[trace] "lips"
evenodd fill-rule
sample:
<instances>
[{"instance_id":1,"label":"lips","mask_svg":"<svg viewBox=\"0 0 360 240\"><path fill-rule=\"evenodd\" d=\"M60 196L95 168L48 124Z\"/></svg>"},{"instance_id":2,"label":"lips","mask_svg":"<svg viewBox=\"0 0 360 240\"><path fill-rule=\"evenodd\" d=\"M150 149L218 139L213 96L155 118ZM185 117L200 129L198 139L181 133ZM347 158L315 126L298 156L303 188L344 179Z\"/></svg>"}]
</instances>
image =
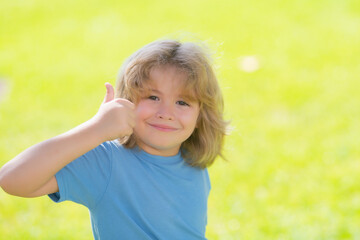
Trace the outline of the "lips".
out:
<instances>
[{"instance_id":1,"label":"lips","mask_svg":"<svg viewBox=\"0 0 360 240\"><path fill-rule=\"evenodd\" d=\"M178 129L167 125L159 124L151 124L149 123L150 126L160 131L168 132L175 131Z\"/></svg>"}]
</instances>

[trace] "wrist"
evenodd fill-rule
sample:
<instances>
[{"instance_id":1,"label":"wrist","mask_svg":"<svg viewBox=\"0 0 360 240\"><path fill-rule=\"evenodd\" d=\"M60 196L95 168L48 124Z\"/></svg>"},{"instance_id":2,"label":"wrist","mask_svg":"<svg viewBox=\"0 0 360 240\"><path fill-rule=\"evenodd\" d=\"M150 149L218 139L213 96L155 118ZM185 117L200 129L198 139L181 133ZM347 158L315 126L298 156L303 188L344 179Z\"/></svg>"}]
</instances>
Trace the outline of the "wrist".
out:
<instances>
[{"instance_id":1,"label":"wrist","mask_svg":"<svg viewBox=\"0 0 360 240\"><path fill-rule=\"evenodd\" d=\"M101 124L99 122L96 118L96 116L95 116L82 124L82 131L84 131L85 135L93 142L98 145L106 141L107 141L106 136L104 136Z\"/></svg>"}]
</instances>

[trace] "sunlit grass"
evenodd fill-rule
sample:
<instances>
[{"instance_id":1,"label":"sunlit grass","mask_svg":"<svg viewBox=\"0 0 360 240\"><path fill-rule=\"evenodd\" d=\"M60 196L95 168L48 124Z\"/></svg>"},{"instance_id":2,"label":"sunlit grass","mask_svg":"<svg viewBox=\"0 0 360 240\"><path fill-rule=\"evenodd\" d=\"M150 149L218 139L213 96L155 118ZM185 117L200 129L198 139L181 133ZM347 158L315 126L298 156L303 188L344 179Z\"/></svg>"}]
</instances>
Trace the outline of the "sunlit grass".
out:
<instances>
[{"instance_id":1,"label":"sunlit grass","mask_svg":"<svg viewBox=\"0 0 360 240\"><path fill-rule=\"evenodd\" d=\"M219 161L210 168L212 190L209 202L209 222L206 236L210 239L360 239L360 194L358 184L360 180L360 124L359 69L360 5L357 0L335 1L259 1L138 1L8 1L0 0L0 83L5 81L6 90L0 98L0 166L27 147L72 128L95 114L105 92L104 81L114 82L117 70L127 56L146 43L165 36L181 36L188 38L206 40L212 49L216 50L215 58L225 98L227 118L231 119L235 129L227 139L225 153L230 162ZM48 198L26 199L9 196L0 190L0 239L88 239L92 237L89 217L86 208L72 203L54 204ZM247 56L255 57L260 69L245 72L240 62Z\"/></svg>"}]
</instances>

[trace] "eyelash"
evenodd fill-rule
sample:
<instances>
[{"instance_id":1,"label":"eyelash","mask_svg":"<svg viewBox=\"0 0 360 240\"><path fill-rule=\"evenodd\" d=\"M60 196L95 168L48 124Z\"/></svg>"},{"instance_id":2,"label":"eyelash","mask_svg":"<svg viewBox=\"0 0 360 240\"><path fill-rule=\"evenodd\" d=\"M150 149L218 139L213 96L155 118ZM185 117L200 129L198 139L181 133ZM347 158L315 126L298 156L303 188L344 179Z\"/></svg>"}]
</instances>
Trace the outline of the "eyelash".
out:
<instances>
[{"instance_id":1,"label":"eyelash","mask_svg":"<svg viewBox=\"0 0 360 240\"><path fill-rule=\"evenodd\" d=\"M184 101L180 101L182 100L175 102L181 106L191 106L189 104ZM156 96L150 96L148 97L150 100L159 101L159 98Z\"/></svg>"},{"instance_id":2,"label":"eyelash","mask_svg":"<svg viewBox=\"0 0 360 240\"><path fill-rule=\"evenodd\" d=\"M154 100L155 101L160 99L156 96L150 96L148 97L150 100Z\"/></svg>"},{"instance_id":3,"label":"eyelash","mask_svg":"<svg viewBox=\"0 0 360 240\"><path fill-rule=\"evenodd\" d=\"M183 101L177 101L178 104L179 102L179 105L184 106L190 106L190 105ZM180 104L180 103L181 103L182 104Z\"/></svg>"}]
</instances>

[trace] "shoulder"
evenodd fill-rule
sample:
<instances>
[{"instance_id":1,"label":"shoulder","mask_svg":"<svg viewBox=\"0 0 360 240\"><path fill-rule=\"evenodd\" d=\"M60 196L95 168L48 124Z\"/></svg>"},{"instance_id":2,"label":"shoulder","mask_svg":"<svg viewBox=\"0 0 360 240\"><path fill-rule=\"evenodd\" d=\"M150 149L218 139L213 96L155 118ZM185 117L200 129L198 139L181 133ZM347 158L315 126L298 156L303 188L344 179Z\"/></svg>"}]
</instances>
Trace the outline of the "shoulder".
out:
<instances>
[{"instance_id":1,"label":"shoulder","mask_svg":"<svg viewBox=\"0 0 360 240\"><path fill-rule=\"evenodd\" d=\"M136 159L133 149L125 147L116 140L112 141L108 141L103 143L97 147L97 152L103 152L100 154L106 154L106 158L108 158L112 163L119 167L124 167L131 164L134 164L134 161L129 161L130 159L132 160Z\"/></svg>"},{"instance_id":2,"label":"shoulder","mask_svg":"<svg viewBox=\"0 0 360 240\"><path fill-rule=\"evenodd\" d=\"M115 140L111 141L107 141L98 146L105 151L112 154L119 154L132 155L131 151L133 150L128 148L127 148L123 146L123 145L118 142L118 140Z\"/></svg>"},{"instance_id":3,"label":"shoulder","mask_svg":"<svg viewBox=\"0 0 360 240\"><path fill-rule=\"evenodd\" d=\"M113 156L114 154L121 153L129 153L129 149L127 149L123 146L116 140L112 141L108 141L104 142L97 147L92 150L92 151L96 151L95 152L109 155Z\"/></svg>"},{"instance_id":4,"label":"shoulder","mask_svg":"<svg viewBox=\"0 0 360 240\"><path fill-rule=\"evenodd\" d=\"M79 169L92 169L96 170L100 165L103 169L104 167L110 169L113 161L116 157L118 153L118 152L123 150L123 147L121 145L114 141L108 141L102 143L96 147L87 152L70 163L66 166L67 168L72 167L78 166Z\"/></svg>"},{"instance_id":5,"label":"shoulder","mask_svg":"<svg viewBox=\"0 0 360 240\"><path fill-rule=\"evenodd\" d=\"M207 168L206 167L203 171L204 178L205 184L209 192L211 189L211 183L209 173Z\"/></svg>"}]
</instances>

